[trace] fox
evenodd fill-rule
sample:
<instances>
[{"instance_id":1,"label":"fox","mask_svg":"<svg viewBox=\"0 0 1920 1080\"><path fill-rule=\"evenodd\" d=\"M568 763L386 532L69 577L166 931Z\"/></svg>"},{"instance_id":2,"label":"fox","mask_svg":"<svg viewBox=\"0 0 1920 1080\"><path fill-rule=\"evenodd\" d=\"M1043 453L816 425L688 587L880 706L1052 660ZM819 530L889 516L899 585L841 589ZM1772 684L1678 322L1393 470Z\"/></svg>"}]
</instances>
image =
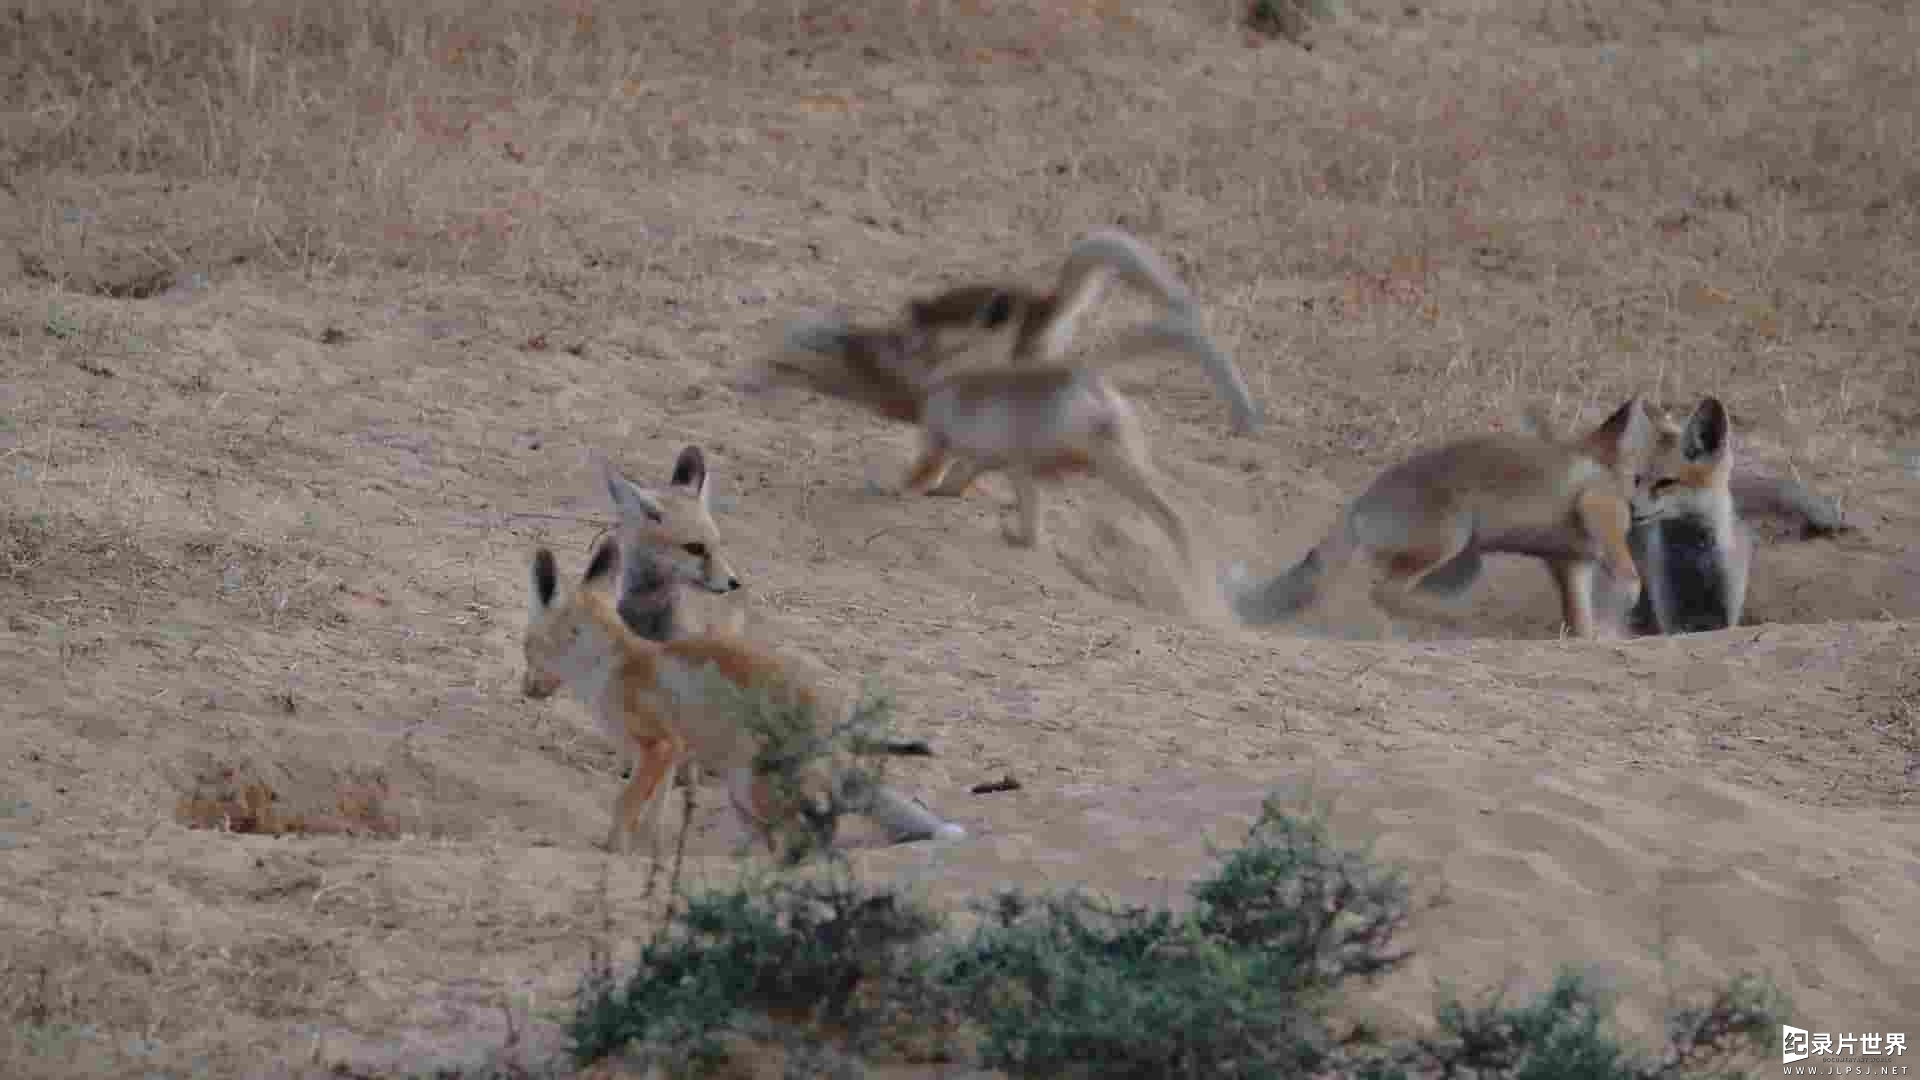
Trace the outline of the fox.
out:
<instances>
[{"instance_id":1,"label":"fox","mask_svg":"<svg viewBox=\"0 0 1920 1080\"><path fill-rule=\"evenodd\" d=\"M901 485L906 492L924 492L938 482L955 456L1008 474L1016 496L1017 526L1002 531L1005 539L1016 547L1035 547L1043 541L1040 485L1083 473L1097 475L1156 521L1189 571L1195 566L1191 533L1183 516L1163 495L1155 479L1143 426L1135 407L1098 372L1088 367L1042 367L963 370L938 378L927 386L921 420L922 448Z\"/></svg>"},{"instance_id":2,"label":"fox","mask_svg":"<svg viewBox=\"0 0 1920 1080\"><path fill-rule=\"evenodd\" d=\"M1583 438L1561 442L1523 433L1494 433L1468 437L1419 453L1386 469L1342 511L1332 530L1294 566L1257 585L1242 588L1240 568L1229 572L1229 604L1243 626L1276 623L1297 614L1321 594L1324 577L1357 559L1364 560L1375 604L1387 615L1408 614L1412 592L1452 598L1465 592L1481 575L1484 554L1505 553L1533 556L1545 562L1561 595L1564 624L1571 635L1585 639L1600 636L1596 612L1596 575L1602 567L1627 603L1637 603L1642 583L1626 537L1632 520L1633 477L1649 451L1653 432L1642 399L1635 394Z\"/></svg>"},{"instance_id":3,"label":"fox","mask_svg":"<svg viewBox=\"0 0 1920 1080\"><path fill-rule=\"evenodd\" d=\"M832 792L853 790L860 777L837 773L816 757L799 770L796 798L782 795L769 772L756 761L764 747L762 738L712 700L704 677L713 671L737 688L764 687L821 715L830 697L790 661L762 645L714 630L658 642L631 632L610 599L623 553L616 537L599 542L577 586L560 595L557 562L549 549L537 548L530 565L530 617L523 638L522 694L540 701L565 688L593 713L603 734L622 745L637 765L617 796L604 846L613 853L630 853L649 817L654 820L653 854L661 853L666 821L660 806L674 770L689 757L726 775L731 807L742 824L775 851L774 826L798 818L817 831ZM866 785L867 813L897 843L931 838L944 841L965 838L965 829L940 818L885 785Z\"/></svg>"},{"instance_id":4,"label":"fox","mask_svg":"<svg viewBox=\"0 0 1920 1080\"><path fill-rule=\"evenodd\" d=\"M976 283L909 300L899 318L886 325L855 325L838 316L802 318L789 324L779 346L763 359L742 386L759 395L781 385L796 385L861 406L886 419L919 424L924 405L924 388L960 356L1002 343L1007 363L1015 368L1059 367L1081 320L1115 276L1159 300L1163 314L1135 332L1130 346L1104 351L1091 362L1105 365L1148 351L1172 347L1197 357L1229 405L1234 433L1252 433L1263 418L1238 368L1204 330L1200 309L1190 290L1160 255L1124 229L1103 226L1083 233L1070 250L1053 290L1041 292L1017 283ZM970 458L953 461L950 475L920 489L927 495L962 496L986 470Z\"/></svg>"},{"instance_id":5,"label":"fox","mask_svg":"<svg viewBox=\"0 0 1920 1080\"><path fill-rule=\"evenodd\" d=\"M592 454L619 518L614 535L628 556L622 562L616 611L631 632L661 643L690 635L703 627L736 637L744 635L749 615L744 604L729 603L723 615L690 618L685 601L689 591L726 596L744 588L743 582L720 555L721 537L710 512L710 469L702 447L689 444L677 455L665 489L648 489L626 475L603 453ZM888 753L929 754L924 739L887 741ZM692 769L675 772L674 782L693 782ZM630 776L631 762L627 762L622 777Z\"/></svg>"},{"instance_id":6,"label":"fox","mask_svg":"<svg viewBox=\"0 0 1920 1080\"><path fill-rule=\"evenodd\" d=\"M678 453L664 488L648 488L625 476L607 455L593 454L603 484L619 518L615 533L623 551L645 555L625 560L616 609L629 629L643 638L663 642L683 634L682 589L696 588L710 594L728 595L742 588L742 581L721 555L722 537L710 511L710 470L703 448L689 444ZM744 610L736 607L722 623L737 630L744 625Z\"/></svg>"},{"instance_id":7,"label":"fox","mask_svg":"<svg viewBox=\"0 0 1920 1080\"><path fill-rule=\"evenodd\" d=\"M1102 226L1084 232L1070 249L1052 290L1038 291L1016 283L977 283L953 287L935 295L909 301L909 321L919 326L966 331L991 302L1003 299L1009 306L1011 337L1007 356L1013 366L1056 365L1070 349L1080 322L1116 277L1158 301L1164 313L1144 331L1161 338L1160 345L1184 348L1197 357L1231 412L1231 430L1236 434L1252 434L1264 420L1236 364L1202 331L1203 319L1197 300L1165 258L1132 234L1118 227Z\"/></svg>"},{"instance_id":8,"label":"fox","mask_svg":"<svg viewBox=\"0 0 1920 1080\"><path fill-rule=\"evenodd\" d=\"M1645 585L1627 617L1628 628L1640 635L1666 635L1721 630L1740 624L1755 545L1752 528L1739 518L1730 482L1733 464L1731 423L1726 408L1718 398L1707 395L1676 430L1669 420L1660 426L1653 453L1635 482L1628 543Z\"/></svg>"},{"instance_id":9,"label":"fox","mask_svg":"<svg viewBox=\"0 0 1920 1080\"><path fill-rule=\"evenodd\" d=\"M1716 631L1740 625L1757 539L1748 518L1763 511L1800 517L1803 537L1831 536L1854 528L1833 504L1815 496L1795 480L1743 472L1734 454L1732 424L1727 407L1711 394L1700 399L1683 423L1662 415L1657 419L1651 453L1635 480L1629 546L1646 587L1631 606L1612 596L1601 603L1611 620L1637 635L1654 636ZM1522 428L1553 438L1553 426L1537 404L1523 414Z\"/></svg>"}]
</instances>

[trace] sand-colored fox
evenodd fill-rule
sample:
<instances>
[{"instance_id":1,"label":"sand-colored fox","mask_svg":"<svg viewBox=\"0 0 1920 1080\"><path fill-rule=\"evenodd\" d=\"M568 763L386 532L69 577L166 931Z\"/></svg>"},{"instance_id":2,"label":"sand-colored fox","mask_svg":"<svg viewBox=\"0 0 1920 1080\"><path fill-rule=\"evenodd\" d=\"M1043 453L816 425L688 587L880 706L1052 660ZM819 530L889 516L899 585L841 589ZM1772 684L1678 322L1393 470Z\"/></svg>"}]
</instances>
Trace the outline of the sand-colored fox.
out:
<instances>
[{"instance_id":1,"label":"sand-colored fox","mask_svg":"<svg viewBox=\"0 0 1920 1080\"><path fill-rule=\"evenodd\" d=\"M788 787L774 783L754 762L764 740L713 698L712 672L741 689L760 687L812 707L813 715L824 718L829 696L773 650L714 631L658 643L630 632L609 597L622 555L616 539L599 543L579 584L562 599L553 553L539 548L531 563L531 612L524 638L523 694L545 699L564 686L593 712L603 734L625 747L636 766L616 800L605 846L611 851L628 852L648 816L656 818L654 853L661 853L665 822L660 806L673 771L690 758L727 776L733 810L774 849L774 825L799 817L817 824L825 799L857 782L858 776L836 772L817 756L804 766L794 788L803 794L799 805L777 794ZM860 792L870 799L868 814L896 842L927 838L957 839L965 833L887 787L875 785Z\"/></svg>"},{"instance_id":2,"label":"sand-colored fox","mask_svg":"<svg viewBox=\"0 0 1920 1080\"><path fill-rule=\"evenodd\" d=\"M1735 456L1732 426L1727 409L1716 396L1703 397L1682 424L1662 414L1655 419L1652 447L1636 478L1628 543L1644 584L1636 604L1606 590L1598 603L1606 618L1644 635L1715 631L1740 624L1757 537L1747 518L1764 512L1798 519L1803 537L1827 536L1853 529L1831 502L1817 497L1795 480L1745 471ZM1554 429L1539 406L1526 410L1522 427L1552 439Z\"/></svg>"},{"instance_id":3,"label":"sand-colored fox","mask_svg":"<svg viewBox=\"0 0 1920 1080\"><path fill-rule=\"evenodd\" d=\"M1562 596L1565 625L1576 637L1596 636L1595 576L1603 566L1628 603L1637 601L1641 585L1627 541L1634 474L1649 450L1653 432L1640 397L1634 396L1582 440L1561 442L1529 434L1490 434L1467 438L1418 454L1383 471L1362 494L1344 508L1334 529L1294 567L1248 589L1233 588L1230 602L1243 624L1273 623L1291 617L1318 598L1324 577L1356 559L1364 560L1375 601L1388 614L1404 614L1410 590L1445 596L1459 595L1479 577L1486 553L1530 555L1545 561Z\"/></svg>"},{"instance_id":4,"label":"sand-colored fox","mask_svg":"<svg viewBox=\"0 0 1920 1080\"><path fill-rule=\"evenodd\" d=\"M662 642L684 635L686 620L680 592L689 587L724 596L741 588L741 582L721 555L721 534L711 514L709 476L705 454L699 445L688 445L677 455L667 486L657 489L644 486L623 475L607 456L594 454L601 478L620 518L615 534L622 550L634 556L624 560L617 610L629 629L643 638ZM736 607L723 624L738 634L745 612Z\"/></svg>"},{"instance_id":5,"label":"sand-colored fox","mask_svg":"<svg viewBox=\"0 0 1920 1080\"><path fill-rule=\"evenodd\" d=\"M1042 539L1040 484L1087 471L1099 477L1157 521L1188 571L1195 567L1190 531L1181 513L1164 497L1155 481L1144 430L1136 410L1097 372L1088 368L1038 367L967 370L936 379L927 389L921 425L923 449L903 481L906 492L924 491L938 481L954 457L1008 473L1015 492L1018 525L1004 534L1015 546L1035 547Z\"/></svg>"},{"instance_id":6,"label":"sand-colored fox","mask_svg":"<svg viewBox=\"0 0 1920 1080\"><path fill-rule=\"evenodd\" d=\"M1244 433L1256 429L1261 416L1235 363L1209 338L1191 292L1164 259L1137 238L1118 228L1100 227L1083 234L1070 250L1054 290L1041 293L1018 283L972 284L909 301L900 319L890 325L862 326L834 317L800 319L788 325L781 346L765 357L746 385L759 393L780 385L795 385L860 405L886 418L915 424L921 419L925 388L957 365L957 358L983 352L1004 356L1016 369L1061 367L1081 318L1115 276L1158 299L1162 316L1075 367L1109 366L1142 353L1172 348L1197 357L1231 408L1233 430ZM919 489L929 494L961 496L987 468L972 458L955 457L949 476Z\"/></svg>"}]
</instances>

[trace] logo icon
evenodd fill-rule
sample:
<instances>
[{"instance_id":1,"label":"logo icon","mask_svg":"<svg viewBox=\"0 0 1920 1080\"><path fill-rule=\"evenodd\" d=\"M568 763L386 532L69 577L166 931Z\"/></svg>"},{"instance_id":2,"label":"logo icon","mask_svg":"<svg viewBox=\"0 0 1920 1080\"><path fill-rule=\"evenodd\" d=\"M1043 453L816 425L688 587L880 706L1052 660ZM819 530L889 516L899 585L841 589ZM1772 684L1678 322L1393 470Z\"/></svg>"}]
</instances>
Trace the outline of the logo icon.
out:
<instances>
[{"instance_id":1,"label":"logo icon","mask_svg":"<svg viewBox=\"0 0 1920 1080\"><path fill-rule=\"evenodd\" d=\"M1783 1024L1782 1051L1782 1064L1800 1061L1810 1056L1808 1031Z\"/></svg>"}]
</instances>

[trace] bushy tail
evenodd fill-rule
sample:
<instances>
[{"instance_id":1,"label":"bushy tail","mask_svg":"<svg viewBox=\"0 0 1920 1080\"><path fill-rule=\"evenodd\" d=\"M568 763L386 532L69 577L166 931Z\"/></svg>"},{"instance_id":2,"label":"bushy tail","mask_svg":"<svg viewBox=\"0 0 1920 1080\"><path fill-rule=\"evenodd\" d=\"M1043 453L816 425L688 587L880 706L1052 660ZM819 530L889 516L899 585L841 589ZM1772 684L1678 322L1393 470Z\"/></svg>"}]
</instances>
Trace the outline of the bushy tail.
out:
<instances>
[{"instance_id":1,"label":"bushy tail","mask_svg":"<svg viewBox=\"0 0 1920 1080\"><path fill-rule=\"evenodd\" d=\"M772 344L739 382L738 388L752 395L765 395L778 386L797 385L819 390L832 385L836 374L842 371L857 330L841 313L804 315L790 322L783 330L777 343Z\"/></svg>"},{"instance_id":2,"label":"bushy tail","mask_svg":"<svg viewBox=\"0 0 1920 1080\"><path fill-rule=\"evenodd\" d=\"M1815 494L1793 479L1736 470L1729 483L1737 513L1743 517L1765 513L1802 521L1802 538L1822 537L1857 531L1857 526L1847 520L1835 501Z\"/></svg>"},{"instance_id":3,"label":"bushy tail","mask_svg":"<svg viewBox=\"0 0 1920 1080\"><path fill-rule=\"evenodd\" d=\"M852 325L844 316L837 314L820 314L800 317L787 325L783 343L788 350L817 353L837 357L845 355L853 330Z\"/></svg>"},{"instance_id":4,"label":"bushy tail","mask_svg":"<svg viewBox=\"0 0 1920 1080\"><path fill-rule=\"evenodd\" d=\"M1198 357L1233 412L1232 428L1239 434L1253 431L1262 418L1236 365L1215 345L1203 327L1200 310L1192 294L1165 259L1131 234L1116 227L1102 227L1085 232L1070 251L1060 276L1059 307L1043 348L1047 359L1056 359L1067 351L1081 316L1101 295L1109 278L1115 275L1161 302L1163 315L1101 358L1106 362L1164 348L1175 348Z\"/></svg>"},{"instance_id":5,"label":"bushy tail","mask_svg":"<svg viewBox=\"0 0 1920 1080\"><path fill-rule=\"evenodd\" d=\"M1229 603L1237 619L1244 625L1264 625L1290 620L1315 599L1324 573L1324 561L1317 546L1291 568L1257 584L1248 584L1244 564L1235 563L1227 573L1224 581Z\"/></svg>"}]
</instances>

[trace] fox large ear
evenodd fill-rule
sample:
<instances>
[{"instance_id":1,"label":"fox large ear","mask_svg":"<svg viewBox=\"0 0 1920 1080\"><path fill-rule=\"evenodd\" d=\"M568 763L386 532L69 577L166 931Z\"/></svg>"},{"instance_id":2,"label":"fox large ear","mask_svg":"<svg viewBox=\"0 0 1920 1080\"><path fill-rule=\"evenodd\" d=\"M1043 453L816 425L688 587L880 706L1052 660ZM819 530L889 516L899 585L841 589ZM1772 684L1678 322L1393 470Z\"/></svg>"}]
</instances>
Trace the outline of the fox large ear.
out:
<instances>
[{"instance_id":1,"label":"fox large ear","mask_svg":"<svg viewBox=\"0 0 1920 1080\"><path fill-rule=\"evenodd\" d=\"M611 578L620 561L620 550L615 538L609 537L597 547L582 578L582 587L595 585Z\"/></svg>"},{"instance_id":2,"label":"fox large ear","mask_svg":"<svg viewBox=\"0 0 1920 1080\"><path fill-rule=\"evenodd\" d=\"M1730 423L1726 409L1716 397L1708 396L1700 401L1684 426L1679 440L1683 458L1689 462L1710 462L1718 460L1727 453Z\"/></svg>"},{"instance_id":3,"label":"fox large ear","mask_svg":"<svg viewBox=\"0 0 1920 1080\"><path fill-rule=\"evenodd\" d=\"M682 450L676 459L670 480L671 486L693 489L704 506L707 501L709 473L702 449L696 445L689 445Z\"/></svg>"},{"instance_id":4,"label":"fox large ear","mask_svg":"<svg viewBox=\"0 0 1920 1080\"><path fill-rule=\"evenodd\" d=\"M1617 466L1624 460L1636 458L1644 454L1649 442L1651 428L1641 397L1636 394L1620 407L1601 425L1586 438L1585 442L1594 455L1610 466Z\"/></svg>"},{"instance_id":5,"label":"fox large ear","mask_svg":"<svg viewBox=\"0 0 1920 1080\"><path fill-rule=\"evenodd\" d=\"M543 612L552 605L557 588L557 566L552 552L544 547L536 551L531 564L531 597L535 615Z\"/></svg>"},{"instance_id":6,"label":"fox large ear","mask_svg":"<svg viewBox=\"0 0 1920 1080\"><path fill-rule=\"evenodd\" d=\"M639 518L654 523L664 522L665 511L654 495L622 475L610 460L602 459L602 469L603 479L616 510L625 519Z\"/></svg>"}]
</instances>

